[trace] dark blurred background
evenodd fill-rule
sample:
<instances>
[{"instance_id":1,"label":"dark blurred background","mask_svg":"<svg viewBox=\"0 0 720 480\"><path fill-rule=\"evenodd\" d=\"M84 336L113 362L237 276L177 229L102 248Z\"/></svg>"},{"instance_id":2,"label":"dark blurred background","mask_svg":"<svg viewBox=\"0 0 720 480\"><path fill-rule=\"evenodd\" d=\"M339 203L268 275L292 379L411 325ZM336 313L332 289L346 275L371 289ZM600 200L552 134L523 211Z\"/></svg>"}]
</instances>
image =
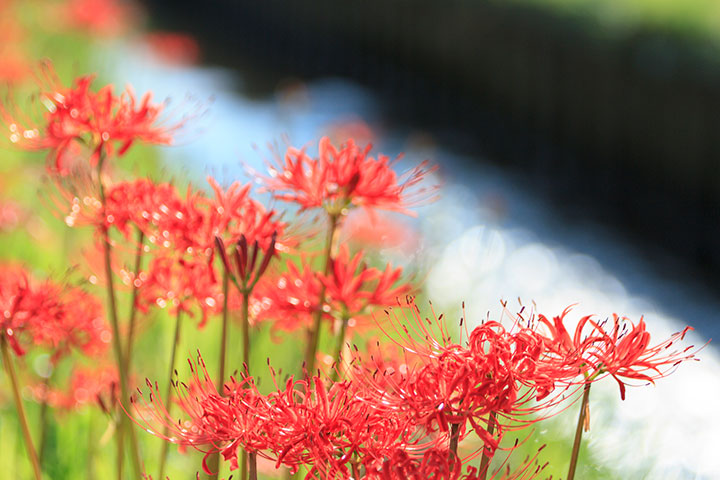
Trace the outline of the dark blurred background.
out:
<instances>
[{"instance_id":1,"label":"dark blurred background","mask_svg":"<svg viewBox=\"0 0 720 480\"><path fill-rule=\"evenodd\" d=\"M245 95L269 95L290 76L306 80L328 76L349 78L373 90L380 98L385 117L396 123L431 132L435 139L457 152L477 154L507 169L521 173L528 188L549 198L570 221L589 218L612 226L641 244L662 249L715 280L720 272L719 224L720 188L720 137L714 132L720 116L720 70L718 38L710 27L720 21L720 11L710 3L694 0L678 7L681 16L663 1L606 2L600 7L584 0L505 2L483 1L378 0L352 1L311 0L302 2L223 0L144 0L154 27L192 32L202 47L205 62L243 70Z\"/></svg>"}]
</instances>

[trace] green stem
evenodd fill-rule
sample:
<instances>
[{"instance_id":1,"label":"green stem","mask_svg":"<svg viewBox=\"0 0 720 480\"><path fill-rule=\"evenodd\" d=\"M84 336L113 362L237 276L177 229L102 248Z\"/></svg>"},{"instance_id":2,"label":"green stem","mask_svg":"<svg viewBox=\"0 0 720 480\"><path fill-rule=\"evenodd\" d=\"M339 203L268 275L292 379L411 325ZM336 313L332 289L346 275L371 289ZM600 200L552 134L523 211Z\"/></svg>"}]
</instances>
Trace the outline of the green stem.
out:
<instances>
[{"instance_id":1,"label":"green stem","mask_svg":"<svg viewBox=\"0 0 720 480\"><path fill-rule=\"evenodd\" d=\"M242 306L241 310L243 351L243 360L245 368L245 374L250 377L250 351L249 301L250 291L246 287L242 292ZM248 455L248 452L243 449L241 453L242 457L242 461L241 480L246 480L249 468L250 480L256 480L257 476L256 469L256 456L253 452Z\"/></svg>"},{"instance_id":2,"label":"green stem","mask_svg":"<svg viewBox=\"0 0 720 480\"><path fill-rule=\"evenodd\" d=\"M250 376L250 336L249 313L249 298L250 292L246 290L242 292L243 297L242 300L242 310L241 310L243 353L243 361L246 370L244 374Z\"/></svg>"},{"instance_id":3,"label":"green stem","mask_svg":"<svg viewBox=\"0 0 720 480\"><path fill-rule=\"evenodd\" d=\"M491 457L486 453L486 449L484 448L479 470L480 480L485 480L487 477ZM487 431L491 436L495 433L494 432L496 424L496 414L494 411L489 413Z\"/></svg>"},{"instance_id":4,"label":"green stem","mask_svg":"<svg viewBox=\"0 0 720 480\"><path fill-rule=\"evenodd\" d=\"M43 383L44 393L41 405L40 418L40 422L41 426L40 431L40 438L38 450L38 460L42 468L44 461L47 441L48 419L48 415L49 407L47 397L50 387L50 382L51 376L49 376L44 379Z\"/></svg>"},{"instance_id":5,"label":"green stem","mask_svg":"<svg viewBox=\"0 0 720 480\"><path fill-rule=\"evenodd\" d=\"M124 463L125 459L124 444L125 438L124 433L124 429L122 426L121 420L116 418L115 421L116 449L116 472L117 480L124 480Z\"/></svg>"},{"instance_id":6,"label":"green stem","mask_svg":"<svg viewBox=\"0 0 720 480\"><path fill-rule=\"evenodd\" d=\"M122 346L120 338L120 332L111 260L111 247L108 228L104 225L101 229L103 243L104 263L110 319L113 332L113 348L116 362L119 372L121 395L120 403L129 398L128 389L127 373L124 366ZM131 451L130 455L135 478L141 478L142 473L136 439L128 418L125 412L120 412L120 428L126 430L129 434ZM100 158L97 169L100 199L104 213L106 202L104 186L102 180L102 168L105 157L103 152ZM118 471L121 470L122 461L119 459ZM122 442L122 435L118 435L118 441Z\"/></svg>"},{"instance_id":7,"label":"green stem","mask_svg":"<svg viewBox=\"0 0 720 480\"><path fill-rule=\"evenodd\" d=\"M24 409L20 393L20 389L18 381L9 352L6 338L4 333L0 333L0 347L5 368L11 380L14 400L19 418L27 452L33 469L36 480L42 480L42 476L39 461L33 444Z\"/></svg>"},{"instance_id":8,"label":"green stem","mask_svg":"<svg viewBox=\"0 0 720 480\"><path fill-rule=\"evenodd\" d=\"M341 326L340 330L338 334L336 347L335 354L335 368L331 374L331 381L337 381L339 369L341 368L342 354L343 349L345 344L345 337L347 329L349 318L347 314L343 314L341 320Z\"/></svg>"},{"instance_id":9,"label":"green stem","mask_svg":"<svg viewBox=\"0 0 720 480\"><path fill-rule=\"evenodd\" d=\"M89 414L88 426L87 451L87 472L86 476L87 480L95 480L96 476L95 475L94 461L96 452L96 440L94 436L94 412L91 411Z\"/></svg>"},{"instance_id":10,"label":"green stem","mask_svg":"<svg viewBox=\"0 0 720 480\"><path fill-rule=\"evenodd\" d=\"M176 353L180 338L181 326L181 309L178 307L176 314L176 318L174 334L174 340L172 345L169 366L168 383L164 400L168 414L169 414L172 407L172 403L171 398L173 382L172 380L175 368L176 358ZM163 441L160 461L160 465L158 479L163 479L164 477L165 468L170 441ZM169 426L165 425L163 437L166 439L169 431Z\"/></svg>"},{"instance_id":11,"label":"green stem","mask_svg":"<svg viewBox=\"0 0 720 480\"><path fill-rule=\"evenodd\" d=\"M589 402L589 397L591 382L587 381L585 385L576 430L571 457L567 480L574 480L577 464L582 436L583 428L586 418Z\"/></svg>"},{"instance_id":12,"label":"green stem","mask_svg":"<svg viewBox=\"0 0 720 480\"><path fill-rule=\"evenodd\" d=\"M228 303L229 291L229 273L224 269L222 282L223 288L223 302L222 325L219 364L219 373L215 384L221 397L224 393L225 369L228 323L229 313ZM208 480L217 480L219 472L219 453L214 453L208 461L209 468L212 473L208 475Z\"/></svg>"},{"instance_id":13,"label":"green stem","mask_svg":"<svg viewBox=\"0 0 720 480\"><path fill-rule=\"evenodd\" d=\"M132 368L132 354L137 313L137 298L139 293L140 287L136 282L140 273L142 261L144 244L144 232L138 228L137 248L135 257L134 272L135 278L133 282L133 286L131 304L129 317L127 341L125 355L125 371L130 372Z\"/></svg>"},{"instance_id":14,"label":"green stem","mask_svg":"<svg viewBox=\"0 0 720 480\"><path fill-rule=\"evenodd\" d=\"M319 343L320 330L323 313L322 307L325 301L325 288L323 284L320 291L318 310L314 313L313 320L313 326L309 333L309 338L305 358L305 362L308 374L312 376L315 368L315 359ZM339 218L338 214L329 214L329 225L323 258L324 258L323 273L327 275L331 264L333 240L337 229Z\"/></svg>"}]
</instances>

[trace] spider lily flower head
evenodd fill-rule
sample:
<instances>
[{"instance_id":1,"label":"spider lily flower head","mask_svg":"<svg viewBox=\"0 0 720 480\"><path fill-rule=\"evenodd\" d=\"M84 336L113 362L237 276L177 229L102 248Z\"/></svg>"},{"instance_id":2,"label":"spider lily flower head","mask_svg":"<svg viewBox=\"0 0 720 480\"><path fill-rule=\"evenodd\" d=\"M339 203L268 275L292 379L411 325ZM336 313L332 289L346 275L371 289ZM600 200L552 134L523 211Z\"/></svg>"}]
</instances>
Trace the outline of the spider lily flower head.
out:
<instances>
[{"instance_id":1,"label":"spider lily flower head","mask_svg":"<svg viewBox=\"0 0 720 480\"><path fill-rule=\"evenodd\" d=\"M340 311L342 315L355 316L367 313L367 309L372 306L387 306L396 303L398 298L407 295L410 291L410 285L405 283L395 286L402 274L402 268L393 269L390 264L386 265L385 270L381 271L372 267L367 267L363 261L365 255L361 250L351 258L347 246L342 245L339 250L338 255L330 260L330 269L328 275L317 274L320 281L326 289L327 301L336 311Z\"/></svg>"},{"instance_id":2,"label":"spider lily flower head","mask_svg":"<svg viewBox=\"0 0 720 480\"><path fill-rule=\"evenodd\" d=\"M54 283L50 281L39 282L35 280L21 267L1 266L0 271L0 325L2 334L18 356L23 355L26 349L31 345L50 350L54 363L74 349L94 358L101 355L106 351L111 339L111 332L105 320L101 302L80 288Z\"/></svg>"},{"instance_id":3,"label":"spider lily flower head","mask_svg":"<svg viewBox=\"0 0 720 480\"><path fill-rule=\"evenodd\" d=\"M127 30L135 20L136 12L125 2L117 0L69 0L63 4L58 14L67 27L87 32L96 36L112 36L120 34Z\"/></svg>"},{"instance_id":4,"label":"spider lily flower head","mask_svg":"<svg viewBox=\"0 0 720 480\"><path fill-rule=\"evenodd\" d=\"M183 201L174 186L169 183L157 183L149 179L139 179L132 181L123 181L112 184L107 188L104 208L97 196L97 187L87 171L84 177L82 172L75 171L71 181L67 181L63 178L56 179L57 195L51 198L56 209L69 227L90 225L100 229L109 229L114 226L128 240L136 227L143 232L151 243L167 247L171 246L168 238L179 229L184 228L182 224L186 217Z\"/></svg>"},{"instance_id":5,"label":"spider lily flower head","mask_svg":"<svg viewBox=\"0 0 720 480\"><path fill-rule=\"evenodd\" d=\"M220 395L209 375L202 357L198 354L196 361L188 360L191 371L191 379L186 383L176 379L172 380L176 393L174 400L185 419L178 419L170 414L160 395L158 385L147 380L148 395L138 388L139 397L131 399L134 405L134 419L137 424L150 433L172 443L182 446L190 446L206 453L202 467L207 471L206 460L212 454L219 451L229 460L237 462L237 445L257 445L260 437L257 427L259 420L266 415L257 415L261 407L255 399L259 395L250 378L246 378L239 381L234 378L223 386L224 396ZM164 435L165 427L169 433ZM251 413L250 405L255 409Z\"/></svg>"},{"instance_id":6,"label":"spider lily flower head","mask_svg":"<svg viewBox=\"0 0 720 480\"><path fill-rule=\"evenodd\" d=\"M56 409L69 412L81 409L89 405L97 404L105 413L111 414L111 409L116 403L119 396L118 387L119 383L117 370L114 366L106 365L74 368L71 374L68 387L64 389L49 388L44 384L35 385L32 389L34 399L39 402L44 402Z\"/></svg>"},{"instance_id":7,"label":"spider lily flower head","mask_svg":"<svg viewBox=\"0 0 720 480\"><path fill-rule=\"evenodd\" d=\"M464 438L471 429L483 440L486 454L491 456L497 447L499 439L510 428L521 428L539 420L535 414L559 403L565 397L560 393L550 396L554 389L554 380L538 367L544 355L544 340L536 332L514 321L511 329L507 329L499 322L487 320L469 332L462 327L466 320L461 319L459 341L453 341L450 330L442 315L424 319L411 296L403 309L387 311L388 322L378 322L381 329L411 359L405 362L412 374L396 375L391 388L387 388L388 378L376 383L374 375L370 380L372 387L367 389L376 401L409 417L411 422L421 424L429 431L449 432L453 428L459 429L459 439ZM493 420L495 433L490 433L489 422L492 415L498 420ZM554 413L543 412L544 418Z\"/></svg>"},{"instance_id":8,"label":"spider lily flower head","mask_svg":"<svg viewBox=\"0 0 720 480\"><path fill-rule=\"evenodd\" d=\"M392 210L412 215L410 208L432 199L436 187L421 187L422 180L435 168L428 168L428 162L424 162L405 174L399 175L392 168L393 164L387 156L380 155L376 158L369 156L371 145L361 148L353 140L349 140L337 149L326 136L320 140L318 158L312 158L303 150L291 147L286 152L283 159L269 165L269 177L260 178L265 189L272 192L276 198L299 204L302 210L323 208L332 216L344 215L353 207L359 206L371 209Z\"/></svg>"},{"instance_id":9,"label":"spider lily flower head","mask_svg":"<svg viewBox=\"0 0 720 480\"><path fill-rule=\"evenodd\" d=\"M330 307L326 304L321 305L320 296L322 285L316 273L303 257L299 267L289 259L286 264L286 270L281 273L276 273L263 277L254 289L250 304L250 314L254 322L271 321L274 329L289 331L294 331L301 328L310 327L313 315L320 311L325 319L330 319Z\"/></svg>"},{"instance_id":10,"label":"spider lily flower head","mask_svg":"<svg viewBox=\"0 0 720 480\"><path fill-rule=\"evenodd\" d=\"M169 308L171 313L176 313L180 311L192 317L195 309L200 310L201 316L198 328L204 327L209 316L218 312L222 309L223 297L221 286L217 284L211 270L203 260L178 258L174 254L166 255L158 254L152 260L139 290L138 307L145 312L151 307Z\"/></svg>"},{"instance_id":11,"label":"spider lily flower head","mask_svg":"<svg viewBox=\"0 0 720 480\"><path fill-rule=\"evenodd\" d=\"M233 379L224 385L224 396L219 396L199 357L197 364L191 361L192 380L187 384L176 381L178 404L186 417L177 421L169 415L158 394L158 386L148 382L150 393L136 409L139 424L157 436L164 426L169 426L171 434L165 440L182 445L190 445L209 454L221 452L233 469L237 468L237 452L240 447L261 457L296 470L302 464L310 470L306 478L348 478L351 474L351 464L357 457L373 463L381 462L393 449L402 448L412 452L422 451L433 446L437 441L427 440L426 436L387 411L362 399L357 390L359 386L352 382L327 382L318 376L296 380L291 376L284 382L278 382L275 372L271 369L274 390L262 396L249 376L237 381Z\"/></svg>"},{"instance_id":12,"label":"spider lily flower head","mask_svg":"<svg viewBox=\"0 0 720 480\"><path fill-rule=\"evenodd\" d=\"M50 63L43 63L38 79L41 90L39 98L45 109L42 122L35 123L28 116L14 112L15 108L10 105L0 105L0 116L8 129L10 141L19 147L29 150L46 150L53 161L50 170L63 175L68 173L66 162L66 155L73 144L78 143L91 150L90 163L94 167L103 155L111 156L115 154L121 156L136 142L165 145L172 144L174 135L186 124L184 120L173 122L162 119L163 105L153 103L151 94L147 93L139 101L130 87L117 96L112 85L107 85L96 91L90 89L95 76L90 75L78 77L71 88L63 86Z\"/></svg>"},{"instance_id":13,"label":"spider lily flower head","mask_svg":"<svg viewBox=\"0 0 720 480\"><path fill-rule=\"evenodd\" d=\"M265 252L276 237L275 250L285 251L292 241L285 233L286 225L275 210L268 210L261 204L250 197L250 184L243 185L239 182L232 183L227 189L223 189L212 177L208 177L208 182L212 188L213 197L208 197L201 191L189 191L186 199L187 219L192 226L184 230L182 237L177 240L177 248L204 255L212 261L217 247L216 237L220 237L224 245L230 246L238 242L244 235L246 244L251 247L257 242L260 249Z\"/></svg>"},{"instance_id":14,"label":"spider lily flower head","mask_svg":"<svg viewBox=\"0 0 720 480\"><path fill-rule=\"evenodd\" d=\"M618 383L621 399L625 398L627 382L633 380L650 383L669 374L681 363L695 358L697 351L693 345L682 348L670 349L683 339L691 327L687 327L654 346L650 346L650 334L643 319L636 324L627 318L613 313L612 319L596 322L592 315L582 317L578 322L571 337L564 324L570 307L559 316L554 317L552 322L540 314L539 321L549 333L546 342L547 347L545 361L541 367L554 369L559 377L565 377L564 381L576 381L582 375L582 383L595 381L605 376L612 376Z\"/></svg>"}]
</instances>

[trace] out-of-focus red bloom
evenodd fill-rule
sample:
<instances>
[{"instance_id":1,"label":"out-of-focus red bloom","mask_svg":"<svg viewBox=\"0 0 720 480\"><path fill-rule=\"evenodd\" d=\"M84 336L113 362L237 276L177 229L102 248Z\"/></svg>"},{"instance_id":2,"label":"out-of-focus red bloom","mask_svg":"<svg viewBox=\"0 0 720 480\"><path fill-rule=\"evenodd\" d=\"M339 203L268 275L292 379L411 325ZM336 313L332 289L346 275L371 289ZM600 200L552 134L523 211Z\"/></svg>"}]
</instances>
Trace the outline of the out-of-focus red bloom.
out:
<instances>
[{"instance_id":1,"label":"out-of-focus red bloom","mask_svg":"<svg viewBox=\"0 0 720 480\"><path fill-rule=\"evenodd\" d=\"M133 21L134 11L129 7L129 3L119 0L68 0L64 4L60 13L61 19L71 28L85 31L98 36L113 36L123 33Z\"/></svg>"},{"instance_id":2,"label":"out-of-focus red bloom","mask_svg":"<svg viewBox=\"0 0 720 480\"><path fill-rule=\"evenodd\" d=\"M220 237L226 246L233 248L243 235L248 245L253 245L256 241L261 250L267 250L273 240L273 236L277 237L276 249L285 251L288 239L284 234L286 224L280 220L277 211L267 209L261 204L250 197L250 184L244 185L236 181L225 190L211 177L207 177L214 194L214 197L207 197L202 191L188 191L185 203L185 219L176 229L167 228L175 249L194 255L202 255L211 260L213 257L216 245L216 237Z\"/></svg>"},{"instance_id":3,"label":"out-of-focus red bloom","mask_svg":"<svg viewBox=\"0 0 720 480\"><path fill-rule=\"evenodd\" d=\"M331 142L338 143L342 143L345 139L352 138L356 142L364 144L372 143L376 138L375 131L362 119L350 117L333 123L326 128L328 136Z\"/></svg>"},{"instance_id":4,"label":"out-of-focus red bloom","mask_svg":"<svg viewBox=\"0 0 720 480\"><path fill-rule=\"evenodd\" d=\"M90 356L98 356L106 350L111 338L110 330L104 319L102 306L98 300L79 288L55 284L49 281L41 282L34 281L22 267L0 266L0 310L2 314L0 321L1 332L8 340L17 355L22 355L30 344L51 350L54 362L74 348Z\"/></svg>"},{"instance_id":5,"label":"out-of-focus red bloom","mask_svg":"<svg viewBox=\"0 0 720 480\"><path fill-rule=\"evenodd\" d=\"M583 381L587 380L594 381L606 375L612 376L618 383L622 400L625 398L626 380L636 380L649 383L668 374L679 364L695 357L694 346L689 346L682 349L669 349L672 345L682 340L691 327L686 327L666 340L654 346L650 346L650 334L642 317L636 325L627 318L613 314L612 321L595 322L592 316L584 316L578 323L571 338L563 322L569 312L567 308L560 316L554 317L552 322L543 316L539 316L539 320L549 331L547 363L551 365L565 364L567 377L574 378L584 374Z\"/></svg>"},{"instance_id":6,"label":"out-of-focus red bloom","mask_svg":"<svg viewBox=\"0 0 720 480\"><path fill-rule=\"evenodd\" d=\"M421 181L433 169L428 169L428 163L424 162L399 177L392 168L392 163L387 156L381 155L376 158L368 156L371 146L360 148L351 139L339 148L334 147L328 138L324 137L319 141L319 158L312 158L303 151L289 147L283 159L270 166L270 176L262 179L266 189L273 192L276 198L299 204L301 209L324 208L332 215L345 214L350 207L357 206L396 211L411 215L409 208L429 199L435 189L420 186Z\"/></svg>"},{"instance_id":7,"label":"out-of-focus red bloom","mask_svg":"<svg viewBox=\"0 0 720 480\"><path fill-rule=\"evenodd\" d=\"M145 35L143 39L157 57L166 63L173 65L192 65L198 63L201 51L197 42L192 36L183 33L167 32L152 32Z\"/></svg>"},{"instance_id":8,"label":"out-of-focus red bloom","mask_svg":"<svg viewBox=\"0 0 720 480\"><path fill-rule=\"evenodd\" d=\"M23 46L23 42L25 35L17 18L17 14L11 2L4 2L0 1L0 82L13 84L23 79L32 71L27 59L28 55L24 52Z\"/></svg>"},{"instance_id":9,"label":"out-of-focus red bloom","mask_svg":"<svg viewBox=\"0 0 720 480\"><path fill-rule=\"evenodd\" d=\"M33 150L47 150L54 161L54 170L62 174L68 173L64 160L70 146L76 141L93 151L89 162L95 166L102 154L122 156L135 141L166 145L172 143L174 133L183 125L182 121L168 125L161 120L163 105L153 104L151 94L147 93L138 101L133 91L129 88L119 96L114 94L112 85L105 86L96 92L90 89L94 76L84 76L76 79L72 88L64 87L50 64L44 64L40 76L40 99L46 110L43 123L37 124L24 115L14 113L6 106L0 105L0 115L9 130L10 141L22 148Z\"/></svg>"},{"instance_id":10,"label":"out-of-focus red bloom","mask_svg":"<svg viewBox=\"0 0 720 480\"><path fill-rule=\"evenodd\" d=\"M118 391L118 374L116 368L112 366L84 367L74 369L71 375L68 388L64 390L60 389L47 389L43 383L33 387L33 395L36 401L46 403L56 409L70 411L82 408L90 404L97 403L102 408L106 410L117 401Z\"/></svg>"},{"instance_id":11,"label":"out-of-focus red bloom","mask_svg":"<svg viewBox=\"0 0 720 480\"><path fill-rule=\"evenodd\" d=\"M72 177L60 177L56 179L57 191L51 198L55 208L66 224L71 227L89 225L97 228L99 233L114 226L127 238L131 237L135 229L142 231L149 243L164 248L180 248L177 240L185 235L186 231L195 227L197 223L188 218L187 202L181 198L175 187L169 183L157 183L149 179L139 179L132 181L121 181L106 187L106 202L104 207L98 197L96 181L87 169L74 171Z\"/></svg>"},{"instance_id":12,"label":"out-of-focus red bloom","mask_svg":"<svg viewBox=\"0 0 720 480\"><path fill-rule=\"evenodd\" d=\"M367 266L363 263L363 252L358 252L351 259L347 247L343 244L335 258L331 259L330 271L328 275L318 273L318 277L326 289L327 302L344 315L360 315L366 313L366 309L371 306L387 306L397 303L397 299L406 295L410 290L408 283L393 287L402 274L402 268L394 269L388 264L383 271Z\"/></svg>"},{"instance_id":13,"label":"out-of-focus red bloom","mask_svg":"<svg viewBox=\"0 0 720 480\"><path fill-rule=\"evenodd\" d=\"M21 218L25 216L26 214L20 206L14 202L0 199L0 233L10 231L16 228L20 222Z\"/></svg>"},{"instance_id":14,"label":"out-of-focus red bloom","mask_svg":"<svg viewBox=\"0 0 720 480\"><path fill-rule=\"evenodd\" d=\"M251 318L256 322L272 321L273 327L281 330L292 331L302 328L309 327L312 323L312 318L315 313L322 309L328 318L330 309L320 305L320 294L322 285L315 272L307 263L303 261L300 270L292 261L288 261L286 271L281 274L264 277L257 285L251 298L250 309Z\"/></svg>"},{"instance_id":15,"label":"out-of-focus red bloom","mask_svg":"<svg viewBox=\"0 0 720 480\"><path fill-rule=\"evenodd\" d=\"M36 294L48 298L57 297L56 314L52 315L45 315L43 322L32 322L28 331L32 337L34 344L51 349L54 353L54 359L69 353L70 349L77 349L87 356L96 358L106 352L112 338L110 327L105 320L103 307L99 299L79 288L67 286L58 286L46 282L35 288Z\"/></svg>"},{"instance_id":16,"label":"out-of-focus red bloom","mask_svg":"<svg viewBox=\"0 0 720 480\"><path fill-rule=\"evenodd\" d=\"M138 305L142 311L147 311L149 307L154 306L162 308L169 307L171 312L181 311L192 316L195 306L200 310L201 316L199 327L203 327L209 316L221 310L223 302L222 292L207 264L202 261L180 258L169 256L158 256L153 259L147 271L147 276L139 292Z\"/></svg>"},{"instance_id":17,"label":"out-of-focus red bloom","mask_svg":"<svg viewBox=\"0 0 720 480\"><path fill-rule=\"evenodd\" d=\"M19 47L15 46L0 45L0 82L12 84L16 83L26 78L31 71L31 68L26 59L27 58Z\"/></svg>"},{"instance_id":18,"label":"out-of-focus red bloom","mask_svg":"<svg viewBox=\"0 0 720 480\"><path fill-rule=\"evenodd\" d=\"M406 252L416 252L418 248L418 233L410 225L390 216L392 214L383 214L379 212L369 212L365 210L357 210L349 215L342 225L341 236L342 242L346 239L353 245L376 250L391 249L397 249Z\"/></svg>"}]
</instances>

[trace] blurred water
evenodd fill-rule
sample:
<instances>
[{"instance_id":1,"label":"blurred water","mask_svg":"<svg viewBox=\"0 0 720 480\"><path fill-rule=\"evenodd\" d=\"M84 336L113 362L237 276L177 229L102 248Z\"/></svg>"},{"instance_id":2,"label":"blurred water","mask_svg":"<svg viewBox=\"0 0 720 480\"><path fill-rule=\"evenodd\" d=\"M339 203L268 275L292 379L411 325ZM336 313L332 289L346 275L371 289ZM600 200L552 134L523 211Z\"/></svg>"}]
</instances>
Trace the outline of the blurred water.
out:
<instances>
[{"instance_id":1,"label":"blurred water","mask_svg":"<svg viewBox=\"0 0 720 480\"><path fill-rule=\"evenodd\" d=\"M439 309L455 310L465 300L469 319L483 319L487 312L500 313L499 298L536 304L539 311L550 315L559 314L567 305L578 303L572 314L577 317L593 313L603 318L616 311L636 321L643 315L656 341L689 324L697 328L688 341L703 345L711 335L720 338L718 290L702 284L680 268L664 278L657 273L667 271L668 260L640 245L630 243L602 226L586 222L571 224L539 197L523 179L483 163L481 158L462 158L435 144L430 136L403 128L383 128L382 110L372 93L344 80L329 79L305 84L293 81L261 99L243 96L243 74L216 68L167 66L141 46L123 44L96 60L112 77L131 83L139 93L150 89L160 98L183 99L188 93L200 98L215 98L208 115L197 122L185 145L162 150L169 165L182 165L199 178L210 172L226 181L237 178L247 181L245 167L264 171L263 158L268 156L267 143L312 145L339 122L352 129L359 119L373 127L375 151L390 154L405 152L407 166L427 158L440 165L441 200L421 208L416 226L422 233L421 252L408 255L409 260L421 259L429 269L425 291ZM617 478L707 479L720 478L720 458L715 451L715 437L720 428L720 412L711 406L720 398L720 357L712 344L701 352L702 361L680 366L680 372L658 382L655 388L630 389L625 402L620 401L615 383L609 380L594 388L589 442L600 459L617 471Z\"/></svg>"}]
</instances>

